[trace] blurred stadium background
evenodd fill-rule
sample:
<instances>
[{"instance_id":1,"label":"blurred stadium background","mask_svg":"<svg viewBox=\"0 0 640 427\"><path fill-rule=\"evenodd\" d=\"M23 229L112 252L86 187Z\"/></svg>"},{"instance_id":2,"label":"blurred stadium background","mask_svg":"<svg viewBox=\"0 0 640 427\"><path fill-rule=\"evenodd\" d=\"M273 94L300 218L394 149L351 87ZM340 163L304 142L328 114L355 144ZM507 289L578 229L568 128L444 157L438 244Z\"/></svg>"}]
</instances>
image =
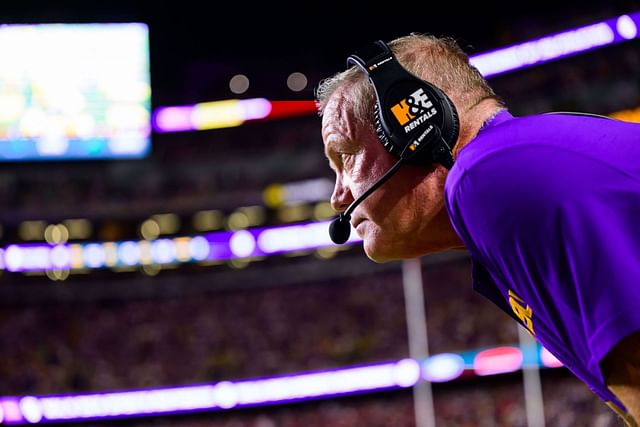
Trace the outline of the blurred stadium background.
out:
<instances>
[{"instance_id":1,"label":"blurred stadium background","mask_svg":"<svg viewBox=\"0 0 640 427\"><path fill-rule=\"evenodd\" d=\"M470 262L465 252L453 252L404 263L374 264L365 257L358 242L337 248L326 237L326 221L334 215L328 202L334 180L321 151L320 122L313 108L313 91L320 79L344 68L345 57L362 44L415 31L454 36L472 56L517 45L507 57L532 66L509 68L488 78L515 115L552 111L585 111L640 122L640 5L636 2L566 2L562 5L537 4L518 12L498 3L470 5L464 13L460 5L411 5L413 12L324 4L207 5L188 2L2 2L0 24L93 23L138 23L85 34L86 27L65 27L72 33L44 33L46 27L0 27L0 242L0 424L52 423L89 426L263 427L341 426L439 426L615 426L621 423L591 392L523 333L513 321L470 289ZM553 60L552 56L574 48L575 54ZM578 28L584 29L554 38L549 36Z\"/></svg>"}]
</instances>

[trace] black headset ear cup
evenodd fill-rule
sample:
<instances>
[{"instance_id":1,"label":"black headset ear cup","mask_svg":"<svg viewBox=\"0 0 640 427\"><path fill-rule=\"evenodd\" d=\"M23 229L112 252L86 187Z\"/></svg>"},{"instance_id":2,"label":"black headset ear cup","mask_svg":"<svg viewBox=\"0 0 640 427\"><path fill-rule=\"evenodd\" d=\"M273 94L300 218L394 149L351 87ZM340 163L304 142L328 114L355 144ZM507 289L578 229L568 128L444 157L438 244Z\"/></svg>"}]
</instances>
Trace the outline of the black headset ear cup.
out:
<instances>
[{"instance_id":1,"label":"black headset ear cup","mask_svg":"<svg viewBox=\"0 0 640 427\"><path fill-rule=\"evenodd\" d=\"M442 102L442 108L447 110L449 113L450 120L445 120L442 131L443 131L442 137L449 147L452 150L456 143L459 135L460 125L459 116L455 106L445 93L438 89L434 88L440 93L443 99ZM377 101L374 105L374 123L375 131L380 141L388 152L394 156L399 157L396 147L392 142L384 130L380 116L380 105Z\"/></svg>"},{"instance_id":2,"label":"black headset ear cup","mask_svg":"<svg viewBox=\"0 0 640 427\"><path fill-rule=\"evenodd\" d=\"M451 141L451 149L456 144L460 129L460 122L457 110L456 108L452 108L452 135L451 135L449 140Z\"/></svg>"},{"instance_id":3,"label":"black headset ear cup","mask_svg":"<svg viewBox=\"0 0 640 427\"><path fill-rule=\"evenodd\" d=\"M375 131L380 141L387 150L393 155L394 148L389 139L383 128L381 119L380 118L380 108L378 103L376 101L374 108L374 123Z\"/></svg>"}]
</instances>

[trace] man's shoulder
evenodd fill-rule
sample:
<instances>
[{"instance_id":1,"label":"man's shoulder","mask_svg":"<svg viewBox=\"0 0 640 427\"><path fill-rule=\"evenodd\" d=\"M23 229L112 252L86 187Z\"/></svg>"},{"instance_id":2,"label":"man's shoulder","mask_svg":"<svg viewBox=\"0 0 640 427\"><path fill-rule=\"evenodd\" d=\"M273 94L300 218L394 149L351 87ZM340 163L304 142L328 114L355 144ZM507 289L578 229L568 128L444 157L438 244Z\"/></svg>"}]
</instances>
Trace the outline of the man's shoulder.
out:
<instances>
[{"instance_id":1,"label":"man's shoulder","mask_svg":"<svg viewBox=\"0 0 640 427\"><path fill-rule=\"evenodd\" d=\"M455 228L466 229L469 235L489 239L496 235L529 234L538 226L551 224L558 211L588 190L592 183L594 170L601 171L591 158L560 144L512 142L488 147L476 156L460 157L461 161L452 168L445 184L445 198L448 214Z\"/></svg>"},{"instance_id":2,"label":"man's shoulder","mask_svg":"<svg viewBox=\"0 0 640 427\"><path fill-rule=\"evenodd\" d=\"M497 125L482 129L475 138L462 148L447 179L445 190L449 193L459 191L462 181L466 181L466 185L488 185L492 187L505 185L501 190L514 189L508 182L526 185L530 179L538 179L540 184L552 184L568 175L574 178L582 176L581 168L590 171L596 163L607 164L626 169L629 156L640 155L640 142L638 138L638 126L630 128L631 124L604 118L566 114L540 114L522 117L510 117Z\"/></svg>"},{"instance_id":3,"label":"man's shoulder","mask_svg":"<svg viewBox=\"0 0 640 427\"><path fill-rule=\"evenodd\" d=\"M449 173L445 185L445 193L453 195L459 193L467 195L481 193L487 202L493 199L503 200L506 195L518 196L525 189L531 191L548 191L548 186L553 186L567 175L575 177L576 171L572 158L576 156L570 149L556 144L541 143L531 140L515 140L502 136L503 142L495 138L473 142L477 145L459 157ZM571 168L566 167L571 164Z\"/></svg>"},{"instance_id":4,"label":"man's shoulder","mask_svg":"<svg viewBox=\"0 0 640 427\"><path fill-rule=\"evenodd\" d=\"M564 117L548 114L541 114L519 117L509 116L498 123L482 129L469 143L460 150L459 156L456 160L459 169L467 170L472 169L475 165L488 160L499 162L501 158L516 155L525 148L532 149L539 147L552 146L560 148L570 143L566 136L566 129L571 126Z\"/></svg>"},{"instance_id":5,"label":"man's shoulder","mask_svg":"<svg viewBox=\"0 0 640 427\"><path fill-rule=\"evenodd\" d=\"M611 205L614 201L622 206L628 205L631 200L637 200L640 166L636 160L640 154L640 144L636 143L637 137L621 135L617 140L610 136L616 132L617 123L608 137L578 140L574 139L543 138L537 132L537 138L532 140L527 137L517 138L517 132L511 131L501 133L516 137L496 142L496 137L470 142L469 151L462 151L445 183L445 204L450 219L455 229L469 247L469 241L494 242L521 237L531 241L544 238L557 224L558 219L578 210L594 211L594 207ZM557 131L557 127L546 131L549 136ZM617 188L615 193L610 192L610 188Z\"/></svg>"},{"instance_id":6,"label":"man's shoulder","mask_svg":"<svg viewBox=\"0 0 640 427\"><path fill-rule=\"evenodd\" d=\"M531 153L538 149L547 153L550 149L561 150L594 158L601 158L605 161L624 163L623 157L640 154L640 124L627 122L587 113L562 113L558 112L516 117L510 115L495 125L482 130L462 149L456 162L465 170L469 170L477 164L487 160L498 161L507 150L513 155L525 148Z\"/></svg>"}]
</instances>

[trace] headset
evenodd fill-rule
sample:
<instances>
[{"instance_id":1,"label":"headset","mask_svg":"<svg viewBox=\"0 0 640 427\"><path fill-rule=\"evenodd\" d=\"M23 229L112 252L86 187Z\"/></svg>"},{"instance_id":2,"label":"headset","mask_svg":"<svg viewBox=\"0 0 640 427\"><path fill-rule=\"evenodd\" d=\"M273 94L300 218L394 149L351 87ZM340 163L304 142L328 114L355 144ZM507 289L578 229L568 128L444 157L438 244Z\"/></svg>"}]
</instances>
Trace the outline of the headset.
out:
<instances>
[{"instance_id":1,"label":"headset","mask_svg":"<svg viewBox=\"0 0 640 427\"><path fill-rule=\"evenodd\" d=\"M364 47L348 57L347 66L355 65L366 74L375 91L376 101L374 112L375 129L379 140L387 151L398 160L394 165L330 224L329 233L332 240L339 244L346 243L350 234L350 216L354 209L372 193L396 173L403 163L428 166L439 163L450 170L454 163L452 151L459 134L459 120L456 108L447 95L438 87L413 75L400 64L387 44L382 41L377 41Z\"/></svg>"},{"instance_id":2,"label":"headset","mask_svg":"<svg viewBox=\"0 0 640 427\"><path fill-rule=\"evenodd\" d=\"M450 169L453 164L452 149L456 142L459 132L459 120L456 108L446 94L440 89L431 83L421 79L408 72L397 60L387 44L381 41L377 41L348 56L347 65L355 65L365 72L375 91L376 99L374 116L376 132L380 141L388 152L398 159L405 158L408 163L427 165L438 163Z\"/></svg>"}]
</instances>

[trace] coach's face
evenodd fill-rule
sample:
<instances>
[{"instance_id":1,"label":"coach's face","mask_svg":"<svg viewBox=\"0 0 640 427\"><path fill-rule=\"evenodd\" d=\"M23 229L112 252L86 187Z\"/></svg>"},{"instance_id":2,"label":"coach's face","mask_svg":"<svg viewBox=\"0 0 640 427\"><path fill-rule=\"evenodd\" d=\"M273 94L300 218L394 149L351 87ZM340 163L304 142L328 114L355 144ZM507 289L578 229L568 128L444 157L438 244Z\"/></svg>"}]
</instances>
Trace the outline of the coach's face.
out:
<instances>
[{"instance_id":1,"label":"coach's face","mask_svg":"<svg viewBox=\"0 0 640 427\"><path fill-rule=\"evenodd\" d=\"M443 166L425 167L403 165L393 177L356 208L351 217L351 223L364 242L364 249L369 258L378 262L414 257L462 246L444 210L444 184L447 171ZM330 98L324 110L322 125L322 134L327 158L336 175L336 181L331 200L332 206L336 211L343 211L358 197L362 194L394 164L396 159L386 151L378 139L372 126L360 124L353 117L348 89L342 86Z\"/></svg>"}]
</instances>

